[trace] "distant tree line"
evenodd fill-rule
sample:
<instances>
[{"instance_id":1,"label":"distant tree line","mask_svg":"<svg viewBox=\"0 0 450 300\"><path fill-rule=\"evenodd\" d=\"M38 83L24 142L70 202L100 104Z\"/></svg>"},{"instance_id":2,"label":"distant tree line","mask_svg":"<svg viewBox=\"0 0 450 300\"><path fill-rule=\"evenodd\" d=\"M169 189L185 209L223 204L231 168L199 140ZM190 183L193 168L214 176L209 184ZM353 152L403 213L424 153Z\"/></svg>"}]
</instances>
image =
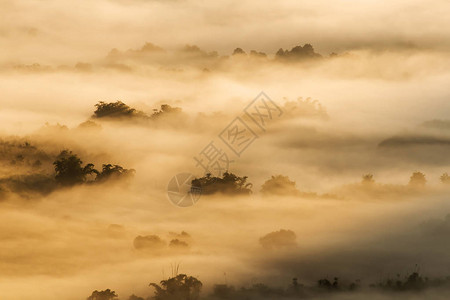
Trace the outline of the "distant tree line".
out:
<instances>
[{"instance_id":1,"label":"distant tree line","mask_svg":"<svg viewBox=\"0 0 450 300\"><path fill-rule=\"evenodd\" d=\"M200 190L203 195L223 194L230 195L248 195L252 193L253 184L247 182L248 176L240 176L228 171L221 176L214 176L209 173L201 177L192 180L191 185L196 191ZM323 198L338 197L337 195L328 195L330 194L319 195L313 192L302 192L296 187L296 182L291 180L288 176L280 175L273 175L262 184L260 191L263 196L292 196L311 197L315 198L319 197ZM413 172L409 180L408 185L404 187L412 190L419 189L425 187L427 182L425 174L421 172ZM361 185L364 188L376 188L374 175L369 173L362 176ZM440 181L445 184L450 184L450 175L445 173L440 177Z\"/></svg>"},{"instance_id":2,"label":"distant tree line","mask_svg":"<svg viewBox=\"0 0 450 300\"><path fill-rule=\"evenodd\" d=\"M414 187L424 187L427 183L426 175L424 173L420 172L416 171L418 172L413 172L409 180L408 185ZM366 174L362 176L362 184L368 185L376 183L375 182L373 174ZM450 184L450 177L447 172L444 172L439 178L442 184Z\"/></svg>"},{"instance_id":3,"label":"distant tree line","mask_svg":"<svg viewBox=\"0 0 450 300\"><path fill-rule=\"evenodd\" d=\"M282 60L288 60L293 61L297 60L314 59L322 58L323 56L315 51L313 46L309 43L302 44L292 47L290 50L281 48L276 52L273 60L277 61ZM120 51L117 49L112 49L107 57L113 61L119 61L125 58L130 58L139 59L156 54L159 55L166 53L162 48L150 43L147 43L139 49L131 49L127 51ZM217 60L222 61L229 56L219 56L218 51L207 52L194 45L188 45L176 52L185 56L188 55L188 58L195 59L200 58ZM261 58L271 60L266 53L252 49L248 53L239 46L232 51L231 56L236 56L244 58L250 57L251 58ZM339 56L335 53L331 53L330 57Z\"/></svg>"},{"instance_id":4,"label":"distant tree line","mask_svg":"<svg viewBox=\"0 0 450 300\"><path fill-rule=\"evenodd\" d=\"M239 288L226 284L215 284L210 295L201 296L202 282L195 277L184 274L175 275L158 283L151 283L148 285L154 289L153 295L145 298L133 294L127 300L196 300L201 299L234 300L249 300L265 298L268 299L289 299L328 298L338 294L349 295L356 292L363 291L365 296L371 293L396 293L397 297L401 297L399 293L409 294L416 293L431 289L446 289L450 288L450 277L444 278L431 279L421 276L417 270L402 278L399 274L395 280L390 278L363 287L359 279L353 281L341 280L337 277L327 278L327 277L317 280L315 285L306 285L299 283L298 278L293 278L291 282L284 287L276 287L270 286L264 283L257 283L247 287L243 286ZM99 291L95 290L86 300L115 300L119 296L113 291L108 289L103 291Z\"/></svg>"}]
</instances>

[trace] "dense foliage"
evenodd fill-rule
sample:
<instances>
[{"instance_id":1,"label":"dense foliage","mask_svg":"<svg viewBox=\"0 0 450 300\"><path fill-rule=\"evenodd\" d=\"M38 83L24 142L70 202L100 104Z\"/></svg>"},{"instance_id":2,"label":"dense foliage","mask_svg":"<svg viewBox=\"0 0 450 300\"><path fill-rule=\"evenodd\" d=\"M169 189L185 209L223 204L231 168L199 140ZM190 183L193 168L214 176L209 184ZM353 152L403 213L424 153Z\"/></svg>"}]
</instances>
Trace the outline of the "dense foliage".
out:
<instances>
[{"instance_id":1,"label":"dense foliage","mask_svg":"<svg viewBox=\"0 0 450 300\"><path fill-rule=\"evenodd\" d=\"M221 177L217 177L213 176L209 173L202 177L192 180L192 185L193 187L201 189L201 193L205 195L209 195L218 193L234 195L248 195L252 192L251 190L252 184L247 182L247 176L240 177L230 172L225 172Z\"/></svg>"},{"instance_id":2,"label":"dense foliage","mask_svg":"<svg viewBox=\"0 0 450 300\"><path fill-rule=\"evenodd\" d=\"M89 163L84 166L80 158L75 154L67 150L63 150L58 156L54 163L55 171L55 179L57 183L64 186L68 186L90 182L102 182L111 179L127 178L135 173L133 169L128 170L118 165L107 164L103 164L101 173L94 168L94 164ZM93 179L87 180L88 175L93 175Z\"/></svg>"}]
</instances>

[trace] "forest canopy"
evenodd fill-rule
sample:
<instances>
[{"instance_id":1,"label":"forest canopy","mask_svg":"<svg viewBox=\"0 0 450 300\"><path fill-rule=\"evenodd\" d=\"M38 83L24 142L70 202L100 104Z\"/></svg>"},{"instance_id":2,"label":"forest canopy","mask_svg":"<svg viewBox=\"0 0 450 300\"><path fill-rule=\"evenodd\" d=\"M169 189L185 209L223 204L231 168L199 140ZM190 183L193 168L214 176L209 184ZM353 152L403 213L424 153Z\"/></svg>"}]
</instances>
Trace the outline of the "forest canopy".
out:
<instances>
[{"instance_id":1,"label":"forest canopy","mask_svg":"<svg viewBox=\"0 0 450 300\"><path fill-rule=\"evenodd\" d=\"M252 184L247 182L247 176L241 177L230 172L224 172L222 177L213 176L209 173L202 177L192 180L192 186L201 190L202 195L222 194L239 195L248 195L252 193Z\"/></svg>"}]
</instances>

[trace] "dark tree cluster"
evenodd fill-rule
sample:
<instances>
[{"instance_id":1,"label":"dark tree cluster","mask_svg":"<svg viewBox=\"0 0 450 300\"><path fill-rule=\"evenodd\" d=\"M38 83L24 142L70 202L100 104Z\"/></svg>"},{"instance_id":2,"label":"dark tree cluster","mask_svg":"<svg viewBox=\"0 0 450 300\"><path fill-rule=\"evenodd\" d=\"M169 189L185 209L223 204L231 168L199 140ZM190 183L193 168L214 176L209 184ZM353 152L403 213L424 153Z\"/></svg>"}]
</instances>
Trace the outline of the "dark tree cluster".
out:
<instances>
[{"instance_id":1,"label":"dark tree cluster","mask_svg":"<svg viewBox=\"0 0 450 300\"><path fill-rule=\"evenodd\" d=\"M332 282L326 278L318 280L317 283L319 288L323 290L331 291L333 290L337 290L340 288L337 277L335 277Z\"/></svg>"},{"instance_id":2,"label":"dark tree cluster","mask_svg":"<svg viewBox=\"0 0 450 300\"><path fill-rule=\"evenodd\" d=\"M290 50L287 49L285 50L281 48L276 52L275 56L275 60L284 61L300 61L310 59L317 59L322 58L322 54L316 53L312 45L307 43L302 46L300 45L294 47ZM232 56L263 58L267 58L267 54L263 52L259 52L255 50L251 50L248 56L246 52L241 48L237 48L232 52ZM330 55L330 57L337 56L337 54L333 53L335 55Z\"/></svg>"},{"instance_id":3,"label":"dark tree cluster","mask_svg":"<svg viewBox=\"0 0 450 300\"><path fill-rule=\"evenodd\" d=\"M440 176L440 181L445 184L450 184L450 177L448 173L446 172Z\"/></svg>"},{"instance_id":4,"label":"dark tree cluster","mask_svg":"<svg viewBox=\"0 0 450 300\"><path fill-rule=\"evenodd\" d=\"M132 169L125 169L119 165L106 164L102 164L102 171L100 172L96 171L97 177L96 175L95 181L100 182L102 182L113 179L119 179L129 177L133 175L135 171Z\"/></svg>"},{"instance_id":5,"label":"dark tree cluster","mask_svg":"<svg viewBox=\"0 0 450 300\"><path fill-rule=\"evenodd\" d=\"M251 56L249 57L263 58L267 58L267 54L263 52L259 52L255 50L251 50L249 54ZM236 55L241 56L245 56L247 55L245 51L241 48L235 48L232 54L234 56Z\"/></svg>"},{"instance_id":6,"label":"dark tree cluster","mask_svg":"<svg viewBox=\"0 0 450 300\"><path fill-rule=\"evenodd\" d=\"M148 250L152 251L166 249L167 244L170 249L185 250L189 248L189 244L188 241L190 240L191 236L187 233L183 231L181 234L175 233L169 233L170 239L169 244L163 239L157 235L148 235L142 236L140 235L135 238L133 244L135 249L140 250Z\"/></svg>"},{"instance_id":7,"label":"dark tree cluster","mask_svg":"<svg viewBox=\"0 0 450 300\"><path fill-rule=\"evenodd\" d=\"M154 109L154 111L152 115L152 118L157 118L165 115L181 113L182 111L182 109L178 107L173 107L167 104L162 104L160 109Z\"/></svg>"},{"instance_id":8,"label":"dark tree cluster","mask_svg":"<svg viewBox=\"0 0 450 300\"><path fill-rule=\"evenodd\" d=\"M112 291L109 289L105 289L107 290L100 291L94 290L96 291L92 292L91 296L88 297L87 300L112 300L118 297L118 295L114 292L116 291Z\"/></svg>"},{"instance_id":9,"label":"dark tree cluster","mask_svg":"<svg viewBox=\"0 0 450 300\"><path fill-rule=\"evenodd\" d=\"M434 279L430 280L421 276L417 270L404 277L403 281L398 274L396 279L388 279L384 280L379 283L364 287L359 279L352 281L341 280L336 277L329 279L327 277L317 280L315 285L306 285L299 283L298 278L293 278L291 282L284 287L276 287L268 285L264 283L258 283L247 286L236 287L228 284L215 284L210 295L200 297L201 290L203 286L202 282L195 277L184 274L174 275L166 280L162 280L159 284L153 283L148 284L154 289L153 295L145 298L132 294L127 300L195 300L200 299L241 300L274 299L321 299L340 294L344 296L355 292L362 291L366 297L370 291L375 292L382 292L401 293L405 296L415 292L420 292L427 289L446 289L450 288L450 277ZM113 300L118 296L115 292L109 289L102 291L95 291L86 300ZM177 274L178 267L176 267L175 274Z\"/></svg>"},{"instance_id":10,"label":"dark tree cluster","mask_svg":"<svg viewBox=\"0 0 450 300\"><path fill-rule=\"evenodd\" d=\"M154 295L151 299L158 300L195 300L199 299L200 293L202 287L202 283L196 278L192 276L188 276L184 274L180 274L176 276L166 280L162 280L159 285L155 283L149 283L155 290Z\"/></svg>"},{"instance_id":11,"label":"dark tree cluster","mask_svg":"<svg viewBox=\"0 0 450 300\"><path fill-rule=\"evenodd\" d=\"M415 187L422 187L426 185L426 179L425 174L424 174L421 172L414 172L411 176L410 178L409 185Z\"/></svg>"},{"instance_id":12,"label":"dark tree cluster","mask_svg":"<svg viewBox=\"0 0 450 300\"><path fill-rule=\"evenodd\" d=\"M144 56L148 54L160 53L164 53L165 51L164 49L156 45L147 42L139 49L130 49L126 51L122 52L115 48L112 49L109 53L107 57L109 59L113 59L111 60L123 58L128 56L135 57L139 57Z\"/></svg>"},{"instance_id":13,"label":"dark tree cluster","mask_svg":"<svg viewBox=\"0 0 450 300\"><path fill-rule=\"evenodd\" d=\"M192 58L212 58L214 59L219 57L218 52L216 51L207 52L201 49L196 45L186 45L181 49L180 53L187 54Z\"/></svg>"},{"instance_id":14,"label":"dark tree cluster","mask_svg":"<svg viewBox=\"0 0 450 300\"><path fill-rule=\"evenodd\" d=\"M375 182L373 174L366 174L362 176L362 181L360 182L364 185L368 185L367 186L374 184Z\"/></svg>"},{"instance_id":15,"label":"dark tree cluster","mask_svg":"<svg viewBox=\"0 0 450 300\"><path fill-rule=\"evenodd\" d=\"M427 278L423 278L418 272L413 272L407 276L402 280L399 274L397 274L397 278L394 279L390 278L381 282L377 284L372 284L371 287L383 290L390 291L418 291L423 290L430 287L438 285L443 282L440 280L436 281L436 280L431 281Z\"/></svg>"},{"instance_id":16,"label":"dark tree cluster","mask_svg":"<svg viewBox=\"0 0 450 300\"><path fill-rule=\"evenodd\" d=\"M133 108L132 108L121 101L112 102L108 103L101 101L95 105L96 109L93 116L95 118L129 118L142 117L146 117L146 114Z\"/></svg>"},{"instance_id":17,"label":"dark tree cluster","mask_svg":"<svg viewBox=\"0 0 450 300\"><path fill-rule=\"evenodd\" d=\"M224 194L235 195L247 195L251 194L252 183L247 183L247 176L240 177L230 172L225 172L221 177L217 177L213 176L209 173L202 177L192 180L192 186L201 190L202 195L208 195L220 193Z\"/></svg>"},{"instance_id":18,"label":"dark tree cluster","mask_svg":"<svg viewBox=\"0 0 450 300\"><path fill-rule=\"evenodd\" d=\"M276 56L277 59L288 60L298 60L316 58L321 58L322 56L314 51L313 45L309 44L304 44L304 46L300 46L300 45L294 47L290 50L284 50L281 48L277 51Z\"/></svg>"},{"instance_id":19,"label":"dark tree cluster","mask_svg":"<svg viewBox=\"0 0 450 300\"><path fill-rule=\"evenodd\" d=\"M173 107L167 104L162 104L159 109L154 109L152 114L150 116L144 112L131 107L121 101L112 102L108 103L101 101L95 105L96 109L94 112L93 118L113 119L130 120L155 120L161 118L162 116L166 116L178 114L182 112L182 109L178 107Z\"/></svg>"},{"instance_id":20,"label":"dark tree cluster","mask_svg":"<svg viewBox=\"0 0 450 300\"><path fill-rule=\"evenodd\" d=\"M100 173L95 169L93 164L89 164L82 166L83 163L79 157L71 152L67 150L63 150L57 157L53 164L56 172L55 179L59 184L67 186L73 185L85 182L88 175Z\"/></svg>"},{"instance_id":21,"label":"dark tree cluster","mask_svg":"<svg viewBox=\"0 0 450 300\"><path fill-rule=\"evenodd\" d=\"M263 283L255 284L250 287L242 287L238 290L233 286L222 284L214 285L212 296L216 299L258 299L262 298L275 299L306 299L310 298L317 299L317 297L327 298L335 294L350 293L359 291L363 288L360 280L341 282L336 276L332 280L325 278L318 280L315 286L306 286L299 283L297 278L293 278L292 283L285 288L273 287L267 285ZM406 292L404 293L418 292L432 288L446 288L450 287L450 278L429 280L420 276L419 272L414 272L406 276L404 280L400 280L400 274L396 280L389 279L377 284L369 285L373 292Z\"/></svg>"},{"instance_id":22,"label":"dark tree cluster","mask_svg":"<svg viewBox=\"0 0 450 300\"><path fill-rule=\"evenodd\" d=\"M110 179L120 179L129 177L133 175L135 171L132 169L125 169L119 165L103 164L101 172L94 168L94 164L90 163L83 166L83 163L77 155L67 150L63 150L57 157L53 164L55 169L55 179L57 183L63 186L72 186L77 184L99 182L103 182Z\"/></svg>"},{"instance_id":23,"label":"dark tree cluster","mask_svg":"<svg viewBox=\"0 0 450 300\"><path fill-rule=\"evenodd\" d=\"M229 56L220 56L217 51L213 51L209 52L202 49L195 45L187 45L171 54L171 53L151 43L146 43L143 47L136 49L131 49L127 51L121 51L113 48L107 56L109 63L104 66L125 71L130 71L134 69L128 65L129 60L136 60L142 63L155 63L169 65L171 64L170 55L176 55L178 62L181 58L186 65L194 64L207 72L211 67L218 66L229 58ZM281 47L276 54L274 59L269 58L266 53L252 49L246 52L245 50L239 47L235 48L231 54L233 58L255 60L253 59L263 60L268 62L277 61L302 61L310 59L314 59L323 58L320 54L315 52L311 44L307 43L302 46L300 45L294 47L290 50L283 50ZM184 71L180 67L168 68L173 71ZM335 53L332 53L328 56L331 58L339 56ZM166 55L167 59L160 60Z\"/></svg>"}]
</instances>

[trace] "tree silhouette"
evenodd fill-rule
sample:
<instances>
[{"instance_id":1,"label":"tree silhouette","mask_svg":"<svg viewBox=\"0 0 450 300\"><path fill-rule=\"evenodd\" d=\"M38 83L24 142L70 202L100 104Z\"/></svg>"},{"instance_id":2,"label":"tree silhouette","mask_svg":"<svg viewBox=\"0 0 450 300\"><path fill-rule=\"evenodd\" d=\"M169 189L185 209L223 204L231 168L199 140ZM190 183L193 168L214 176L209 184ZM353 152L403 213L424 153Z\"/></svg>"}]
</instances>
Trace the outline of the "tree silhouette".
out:
<instances>
[{"instance_id":1,"label":"tree silhouette","mask_svg":"<svg viewBox=\"0 0 450 300\"><path fill-rule=\"evenodd\" d=\"M112 102L108 103L101 101L95 104L96 109L93 116L95 118L122 118L143 117L147 117L147 115L141 111L135 110L137 109L132 108L121 101Z\"/></svg>"},{"instance_id":2,"label":"tree silhouette","mask_svg":"<svg viewBox=\"0 0 450 300\"><path fill-rule=\"evenodd\" d=\"M167 104L162 104L159 110L157 109L152 110L154 111L151 117L155 119L160 117L163 116L171 115L181 113L182 111L182 109L178 107L173 107Z\"/></svg>"},{"instance_id":3,"label":"tree silhouette","mask_svg":"<svg viewBox=\"0 0 450 300\"><path fill-rule=\"evenodd\" d=\"M83 167L82 165L83 163L79 157L71 152L67 150L63 150L57 157L55 162L53 164L56 172L55 179L60 185L68 186L82 183L86 180L86 176L93 173L98 174L99 172L95 169L93 164L88 164Z\"/></svg>"},{"instance_id":4,"label":"tree silhouette","mask_svg":"<svg viewBox=\"0 0 450 300\"><path fill-rule=\"evenodd\" d=\"M187 242L177 239L172 239L169 243L169 247L179 249L185 249L189 247L189 244Z\"/></svg>"},{"instance_id":5,"label":"tree silhouette","mask_svg":"<svg viewBox=\"0 0 450 300\"><path fill-rule=\"evenodd\" d=\"M263 248L270 249L280 248L285 247L291 247L296 245L296 235L292 230L288 230L282 229L281 230L268 233L259 239L259 242Z\"/></svg>"},{"instance_id":6,"label":"tree silhouette","mask_svg":"<svg viewBox=\"0 0 450 300\"><path fill-rule=\"evenodd\" d=\"M426 181L425 174L424 174L421 172L414 172L410 178L409 184L410 186L419 187L423 187L426 185Z\"/></svg>"},{"instance_id":7,"label":"tree silhouette","mask_svg":"<svg viewBox=\"0 0 450 300\"><path fill-rule=\"evenodd\" d=\"M450 177L447 172L443 174L440 177L440 181L445 184L450 184Z\"/></svg>"},{"instance_id":8,"label":"tree silhouette","mask_svg":"<svg viewBox=\"0 0 450 300\"><path fill-rule=\"evenodd\" d=\"M269 179L262 185L261 192L266 195L270 194L277 195L295 195L299 194L299 190L296 188L296 184L295 182L290 180L288 176L278 175L274 175L276 176L273 176Z\"/></svg>"},{"instance_id":9,"label":"tree silhouette","mask_svg":"<svg viewBox=\"0 0 450 300\"><path fill-rule=\"evenodd\" d=\"M422 289L424 286L424 281L418 272L413 272L413 273L409 275L404 285L405 289L416 289L414 290Z\"/></svg>"},{"instance_id":10,"label":"tree silhouette","mask_svg":"<svg viewBox=\"0 0 450 300\"><path fill-rule=\"evenodd\" d=\"M194 300L198 299L202 287L202 283L197 278L183 274L180 274L176 276L166 280L162 280L159 285L155 283L150 283L149 285L155 288L155 294L151 299L158 300Z\"/></svg>"},{"instance_id":11,"label":"tree silhouette","mask_svg":"<svg viewBox=\"0 0 450 300\"><path fill-rule=\"evenodd\" d=\"M182 112L182 109L178 107L173 107L167 104L162 104L159 109L154 109L152 114L150 116L143 112L129 106L121 101L112 102L108 103L101 101L95 105L96 109L94 112L93 118L127 119L140 120L148 120L153 119L155 120L163 116L174 115Z\"/></svg>"},{"instance_id":12,"label":"tree silhouette","mask_svg":"<svg viewBox=\"0 0 450 300\"><path fill-rule=\"evenodd\" d=\"M242 286L238 288L227 284L214 284L211 296L204 299L238 299L242 300L257 299L284 299L323 298L324 293L351 293L357 291L361 286L361 280L349 281L345 279L341 281L337 276L331 280L326 277L316 281L316 285L304 285L300 283L297 278L293 278L291 282L286 288L276 287L263 283L257 283L253 284L249 287ZM162 280L160 284L152 283L148 285L154 288L154 295L146 299L148 300L198 300L202 288L202 284L197 278L183 274L178 274L166 280ZM450 276L443 278L428 279L427 277L423 278L419 273L416 264L416 271L409 274L402 280L399 273L396 279L385 279L376 284L371 284L370 287L377 291L404 292L412 296L411 292L419 292L425 289L432 288L443 288L448 289L450 286ZM118 296L114 292L109 290L102 291L94 291L88 300L111 300ZM127 300L142 300L144 299L133 294ZM343 294L349 298L355 298L347 294ZM177 274L177 266L173 274Z\"/></svg>"},{"instance_id":13,"label":"tree silhouette","mask_svg":"<svg viewBox=\"0 0 450 300\"><path fill-rule=\"evenodd\" d=\"M263 52L259 52L255 50L251 50L250 52L250 56L260 58L266 58L267 56L267 54Z\"/></svg>"},{"instance_id":14,"label":"tree silhouette","mask_svg":"<svg viewBox=\"0 0 450 300\"><path fill-rule=\"evenodd\" d=\"M247 195L251 193L252 184L247 182L247 176L240 177L230 172L225 172L222 176L222 178L213 176L209 173L203 177L192 180L192 186L195 188L200 188L204 195L219 193L235 195Z\"/></svg>"},{"instance_id":15,"label":"tree silhouette","mask_svg":"<svg viewBox=\"0 0 450 300\"><path fill-rule=\"evenodd\" d=\"M100 183L108 180L117 179L121 179L133 176L136 170L132 169L125 169L119 165L103 164L101 173L94 168L94 164L89 163L83 167L83 163L77 155L67 150L63 150L57 157L53 164L56 172L55 178L56 182L64 186L69 186L88 182L89 183ZM87 176L95 174L95 179L88 181L86 181Z\"/></svg>"},{"instance_id":16,"label":"tree silhouette","mask_svg":"<svg viewBox=\"0 0 450 300\"><path fill-rule=\"evenodd\" d=\"M246 55L245 51L241 48L237 48L233 51L232 55Z\"/></svg>"},{"instance_id":17,"label":"tree silhouette","mask_svg":"<svg viewBox=\"0 0 450 300\"><path fill-rule=\"evenodd\" d=\"M118 297L118 296L115 292L110 290L111 289L107 289L103 291L99 291L95 290L95 291L91 293L93 294L86 299L88 300L113 300L113 299Z\"/></svg>"},{"instance_id":18,"label":"tree silhouette","mask_svg":"<svg viewBox=\"0 0 450 300\"><path fill-rule=\"evenodd\" d=\"M419 291L425 289L425 288L433 285L436 286L441 285L445 285L449 283L447 280L447 282L439 280L434 282L429 282L427 278L422 278L418 272L419 271L415 271L405 277L404 281L400 279L400 274L397 274L397 279L387 279L380 283L371 285L372 287L377 288L384 290L397 291Z\"/></svg>"},{"instance_id":19,"label":"tree silhouette","mask_svg":"<svg viewBox=\"0 0 450 300\"><path fill-rule=\"evenodd\" d=\"M327 279L320 279L319 281L318 279L318 284L319 288L330 289L332 289L333 286L331 282Z\"/></svg>"},{"instance_id":20,"label":"tree silhouette","mask_svg":"<svg viewBox=\"0 0 450 300\"><path fill-rule=\"evenodd\" d=\"M373 178L373 174L366 174L362 176L362 182L360 182L364 185L370 185L374 183L376 181Z\"/></svg>"},{"instance_id":21,"label":"tree silhouette","mask_svg":"<svg viewBox=\"0 0 450 300\"><path fill-rule=\"evenodd\" d=\"M294 47L289 51L290 50L284 50L281 48L278 50L275 56L278 59L300 60L304 59L317 58L321 58L322 56L314 51L313 45L309 44L304 44L304 46L303 47L299 45Z\"/></svg>"},{"instance_id":22,"label":"tree silhouette","mask_svg":"<svg viewBox=\"0 0 450 300\"><path fill-rule=\"evenodd\" d=\"M103 164L102 168L102 172L97 174L96 181L100 182L112 179L117 179L131 176L135 173L134 169L125 169L122 167L118 165L107 164Z\"/></svg>"}]
</instances>

